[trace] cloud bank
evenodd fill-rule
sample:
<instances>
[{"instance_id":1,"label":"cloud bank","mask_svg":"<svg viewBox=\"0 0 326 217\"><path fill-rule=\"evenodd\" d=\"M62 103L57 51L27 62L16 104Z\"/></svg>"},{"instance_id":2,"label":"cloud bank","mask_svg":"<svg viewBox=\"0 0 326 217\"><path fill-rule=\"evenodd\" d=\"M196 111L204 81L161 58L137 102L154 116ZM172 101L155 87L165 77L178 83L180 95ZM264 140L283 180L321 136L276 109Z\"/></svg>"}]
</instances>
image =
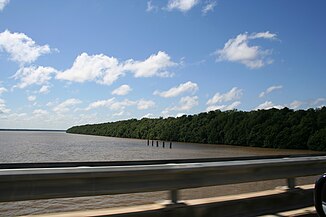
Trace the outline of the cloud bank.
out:
<instances>
[{"instance_id":1,"label":"cloud bank","mask_svg":"<svg viewBox=\"0 0 326 217\"><path fill-rule=\"evenodd\" d=\"M71 68L66 70L62 72L57 72L56 79L82 83L88 81L94 81L97 83L103 84L110 85L128 72L132 73L136 77L152 77L156 76L161 77L170 77L174 75L166 70L169 68L177 65L177 63L173 62L168 54L162 51L157 52L159 53L152 55L143 61L138 61L131 59L124 62L120 62L117 58L113 57L109 57L103 54L93 55L88 55L87 53L83 53L77 57L73 64Z\"/></svg>"}]
</instances>

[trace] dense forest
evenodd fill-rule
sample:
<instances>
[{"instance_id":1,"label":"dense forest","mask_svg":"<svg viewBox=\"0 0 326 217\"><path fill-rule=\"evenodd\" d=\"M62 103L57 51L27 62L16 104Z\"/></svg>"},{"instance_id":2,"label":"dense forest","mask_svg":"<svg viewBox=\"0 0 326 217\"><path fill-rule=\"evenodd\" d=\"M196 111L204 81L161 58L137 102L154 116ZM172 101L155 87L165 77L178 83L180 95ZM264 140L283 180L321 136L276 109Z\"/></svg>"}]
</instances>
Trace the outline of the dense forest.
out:
<instances>
[{"instance_id":1,"label":"dense forest","mask_svg":"<svg viewBox=\"0 0 326 217\"><path fill-rule=\"evenodd\" d=\"M148 139L197 143L226 144L274 148L299 149L308 149L313 150L326 151L326 107L316 109L300 110L295 111L287 108L280 109L261 110L248 112L233 110L223 112L219 110L202 113L195 115L186 115L179 117L160 118L154 119L144 118L140 120L133 119L122 121L80 126L75 126L67 130L68 133L88 134L115 137L129 138Z\"/></svg>"}]
</instances>

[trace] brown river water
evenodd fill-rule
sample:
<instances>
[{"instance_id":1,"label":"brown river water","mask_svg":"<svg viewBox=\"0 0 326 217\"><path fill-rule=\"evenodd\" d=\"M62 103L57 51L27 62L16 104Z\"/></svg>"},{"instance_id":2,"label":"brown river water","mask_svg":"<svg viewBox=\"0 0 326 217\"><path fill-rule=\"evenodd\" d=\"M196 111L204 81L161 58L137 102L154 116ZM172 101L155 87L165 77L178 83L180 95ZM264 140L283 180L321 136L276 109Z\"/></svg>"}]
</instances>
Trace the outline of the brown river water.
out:
<instances>
[{"instance_id":1,"label":"brown river water","mask_svg":"<svg viewBox=\"0 0 326 217\"><path fill-rule=\"evenodd\" d=\"M173 149L158 147L147 146L147 141L143 140L68 134L61 132L34 132L0 131L0 163L45 162L102 161L126 161L143 160L176 159L232 157L293 154L302 154L317 153L317 152L298 150L288 150L245 147L225 145L217 145L182 143L173 143ZM142 193L122 195L73 198L0 203L0 216L15 216L32 214L51 213L78 210L85 210L146 204L166 200L168 199L168 192L152 192L150 193ZM269 181L201 188L185 190L181 191L181 200L200 198L211 197L272 189L286 184L285 180ZM299 184L308 184L314 182L315 177L297 179Z\"/></svg>"}]
</instances>

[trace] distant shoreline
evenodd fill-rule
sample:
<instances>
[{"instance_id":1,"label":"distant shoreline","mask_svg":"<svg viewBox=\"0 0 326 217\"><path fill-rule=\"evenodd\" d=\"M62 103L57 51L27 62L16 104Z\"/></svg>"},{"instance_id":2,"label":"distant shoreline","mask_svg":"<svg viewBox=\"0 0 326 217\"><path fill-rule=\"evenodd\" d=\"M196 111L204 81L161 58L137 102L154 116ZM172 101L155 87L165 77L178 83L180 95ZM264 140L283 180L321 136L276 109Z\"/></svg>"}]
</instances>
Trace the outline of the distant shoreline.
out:
<instances>
[{"instance_id":1,"label":"distant shoreline","mask_svg":"<svg viewBox=\"0 0 326 217\"><path fill-rule=\"evenodd\" d=\"M66 132L66 130L59 130L43 129L0 129L0 131L26 131L30 132L34 131L41 132Z\"/></svg>"},{"instance_id":2,"label":"distant shoreline","mask_svg":"<svg viewBox=\"0 0 326 217\"><path fill-rule=\"evenodd\" d=\"M153 140L174 141L191 143L236 145L254 147L259 147L281 149L296 149L322 151L326 151L326 125L324 119L326 112L326 106L318 109L297 110L295 111L287 108L251 111L239 111L235 110L223 111L218 110L191 115L184 115L180 117L158 118L143 118L139 120L134 119L96 124L90 124L70 127L66 132L69 133L105 136L123 138L131 138Z\"/></svg>"}]
</instances>

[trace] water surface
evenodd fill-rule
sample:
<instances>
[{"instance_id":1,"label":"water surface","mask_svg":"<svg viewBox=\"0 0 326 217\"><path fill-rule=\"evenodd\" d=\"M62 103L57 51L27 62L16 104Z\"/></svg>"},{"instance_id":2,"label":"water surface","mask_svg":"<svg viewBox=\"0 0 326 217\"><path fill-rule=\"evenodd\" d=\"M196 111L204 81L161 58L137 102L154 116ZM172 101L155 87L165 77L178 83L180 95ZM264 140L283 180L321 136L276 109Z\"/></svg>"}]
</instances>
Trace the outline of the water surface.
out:
<instances>
[{"instance_id":1,"label":"water surface","mask_svg":"<svg viewBox=\"0 0 326 217\"><path fill-rule=\"evenodd\" d=\"M312 151L294 150L280 150L236 146L222 145L217 145L182 143L173 143L173 149L163 148L161 142L157 148L155 142L153 146L147 146L147 141L134 139L126 139L84 135L68 134L62 132L0 131L0 163L46 162L81 161L125 161L144 160L167 159L208 158L227 157L250 156L291 154L317 153ZM0 208L0 216L11 216L31 214L59 212L65 211L93 209L140 204L152 203L156 201L164 200L168 198L167 192L154 192L150 193L142 193L123 195L88 197L15 202L5 203L1 203ZM260 182L203 188L182 191L182 199L188 199L217 196L269 189L285 184L284 180ZM303 179L302 183L313 182L313 179Z\"/></svg>"}]
</instances>

